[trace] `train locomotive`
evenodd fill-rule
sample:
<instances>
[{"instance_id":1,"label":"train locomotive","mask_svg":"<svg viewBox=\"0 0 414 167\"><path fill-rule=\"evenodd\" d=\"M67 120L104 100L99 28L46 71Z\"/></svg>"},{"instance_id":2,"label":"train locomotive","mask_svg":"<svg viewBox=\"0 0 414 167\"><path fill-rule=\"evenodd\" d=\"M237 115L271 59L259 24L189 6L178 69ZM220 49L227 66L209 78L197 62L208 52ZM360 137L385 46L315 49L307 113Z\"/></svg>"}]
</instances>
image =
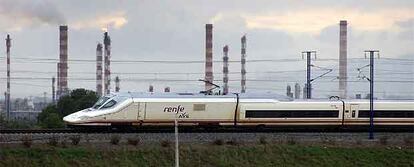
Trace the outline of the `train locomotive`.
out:
<instances>
[{"instance_id":1,"label":"train locomotive","mask_svg":"<svg viewBox=\"0 0 414 167\"><path fill-rule=\"evenodd\" d=\"M185 93L165 93L161 94L147 93L118 93L101 97L94 106L74 113L66 116L62 119L71 126L172 126L177 118L179 126L236 126L240 127L287 126L300 126L304 127L311 126L344 126L348 127L365 126L369 125L369 121L370 113L368 100L294 100L275 95L232 94L230 95L212 95ZM414 101L394 101L376 100L374 104L374 122L376 126L403 126L414 127Z\"/></svg>"}]
</instances>

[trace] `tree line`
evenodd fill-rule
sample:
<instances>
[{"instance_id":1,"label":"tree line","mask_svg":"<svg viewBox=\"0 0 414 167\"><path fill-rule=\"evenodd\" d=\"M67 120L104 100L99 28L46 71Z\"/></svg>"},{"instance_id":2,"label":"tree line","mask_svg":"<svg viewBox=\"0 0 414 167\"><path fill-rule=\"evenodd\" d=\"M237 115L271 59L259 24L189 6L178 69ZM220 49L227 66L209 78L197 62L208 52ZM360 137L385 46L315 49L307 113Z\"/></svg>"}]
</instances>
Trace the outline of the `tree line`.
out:
<instances>
[{"instance_id":1,"label":"tree line","mask_svg":"<svg viewBox=\"0 0 414 167\"><path fill-rule=\"evenodd\" d=\"M99 98L97 94L93 91L81 88L73 90L67 95L60 97L56 104L50 104L42 110L42 112L38 115L38 119L37 124L21 121L12 120L7 122L4 117L0 115L0 128L31 128L35 127L46 128L62 128L66 126L63 121L63 117L72 113L91 107L97 100Z\"/></svg>"}]
</instances>

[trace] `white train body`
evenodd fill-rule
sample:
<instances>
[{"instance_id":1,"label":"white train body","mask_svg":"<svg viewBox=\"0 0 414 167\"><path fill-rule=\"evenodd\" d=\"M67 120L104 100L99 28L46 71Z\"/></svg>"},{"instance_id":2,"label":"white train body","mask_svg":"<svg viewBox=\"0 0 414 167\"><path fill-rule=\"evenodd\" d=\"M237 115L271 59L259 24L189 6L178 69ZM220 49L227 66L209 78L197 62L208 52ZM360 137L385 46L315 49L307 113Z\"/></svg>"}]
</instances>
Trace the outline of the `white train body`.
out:
<instances>
[{"instance_id":1,"label":"white train body","mask_svg":"<svg viewBox=\"0 0 414 167\"><path fill-rule=\"evenodd\" d=\"M102 98L95 106L69 115L63 118L67 124L74 125L135 125L139 126L154 125L173 125L176 118L180 125L187 125L191 126L202 125L219 125L224 126L229 125L250 126L267 125L276 126L281 125L285 126L296 125L369 125L369 102L365 100L355 101L322 101L308 100L292 101L269 96L263 97L244 95L238 96L232 95L221 96L197 94L164 94L160 95L142 94L117 94ZM375 101L374 107L375 113L374 121L375 125L407 125L414 126L414 101Z\"/></svg>"}]
</instances>

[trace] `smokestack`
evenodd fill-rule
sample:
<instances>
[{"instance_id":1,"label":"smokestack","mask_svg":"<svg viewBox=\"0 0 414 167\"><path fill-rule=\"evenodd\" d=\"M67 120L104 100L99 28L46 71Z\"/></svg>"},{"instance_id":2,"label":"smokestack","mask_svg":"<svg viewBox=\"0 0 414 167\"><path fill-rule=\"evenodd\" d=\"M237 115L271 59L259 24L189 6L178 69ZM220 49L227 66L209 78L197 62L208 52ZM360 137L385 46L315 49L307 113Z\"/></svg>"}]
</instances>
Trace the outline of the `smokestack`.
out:
<instances>
[{"instance_id":1,"label":"smokestack","mask_svg":"<svg viewBox=\"0 0 414 167\"><path fill-rule=\"evenodd\" d=\"M339 85L340 97L342 98L346 98L347 96L347 21L345 20L341 20L340 22L340 26L339 45Z\"/></svg>"},{"instance_id":2,"label":"smokestack","mask_svg":"<svg viewBox=\"0 0 414 167\"><path fill-rule=\"evenodd\" d=\"M59 41L60 54L59 59L60 57L59 74L60 72L58 80L59 84L58 90L58 97L62 96L68 93L68 85L67 80L68 72L67 74L68 68L67 62L68 58L68 26L66 25L64 25L59 27L60 32L59 35L60 43Z\"/></svg>"},{"instance_id":3,"label":"smokestack","mask_svg":"<svg viewBox=\"0 0 414 167\"><path fill-rule=\"evenodd\" d=\"M56 101L55 92L55 77L52 77L52 101L54 105Z\"/></svg>"},{"instance_id":4,"label":"smokestack","mask_svg":"<svg viewBox=\"0 0 414 167\"><path fill-rule=\"evenodd\" d=\"M9 120L10 114L10 96L10 56L11 40L10 36L8 33L6 40L6 44L7 60L7 87L6 100L5 98L6 103L7 119L8 120Z\"/></svg>"},{"instance_id":5,"label":"smokestack","mask_svg":"<svg viewBox=\"0 0 414 167\"><path fill-rule=\"evenodd\" d=\"M212 42L213 38L212 33L213 25L211 24L206 24L205 29L206 27L206 48L205 52L206 56L205 69L205 80L211 82L209 83L213 83L213 55L212 50L213 44ZM206 82L205 83L205 89L206 91L211 89L212 85Z\"/></svg>"},{"instance_id":6,"label":"smokestack","mask_svg":"<svg viewBox=\"0 0 414 167\"><path fill-rule=\"evenodd\" d=\"M101 97L102 95L102 73L103 75L102 66L102 44L100 43L97 44L96 53L96 91L98 96Z\"/></svg>"},{"instance_id":7,"label":"smokestack","mask_svg":"<svg viewBox=\"0 0 414 167\"><path fill-rule=\"evenodd\" d=\"M105 32L104 35L104 94L106 95L110 93L110 80L111 82L110 73L111 73L110 70L111 46L111 40L108 34L108 32Z\"/></svg>"},{"instance_id":8,"label":"smokestack","mask_svg":"<svg viewBox=\"0 0 414 167\"><path fill-rule=\"evenodd\" d=\"M165 87L164 92L170 92L170 87Z\"/></svg>"},{"instance_id":9,"label":"smokestack","mask_svg":"<svg viewBox=\"0 0 414 167\"><path fill-rule=\"evenodd\" d=\"M229 73L228 66L228 47L226 44L223 49L223 55L224 53L223 60L223 84L224 82L223 91L223 95L229 94L228 93L228 71Z\"/></svg>"},{"instance_id":10,"label":"smokestack","mask_svg":"<svg viewBox=\"0 0 414 167\"><path fill-rule=\"evenodd\" d=\"M246 61L246 35L244 35L241 39L241 93L245 93L246 89L246 71L245 67Z\"/></svg>"},{"instance_id":11,"label":"smokestack","mask_svg":"<svg viewBox=\"0 0 414 167\"><path fill-rule=\"evenodd\" d=\"M115 81L115 92L119 92L120 90L120 80L118 76L116 76Z\"/></svg>"},{"instance_id":12,"label":"smokestack","mask_svg":"<svg viewBox=\"0 0 414 167\"><path fill-rule=\"evenodd\" d=\"M149 88L149 92L152 92L150 93L154 92L154 88L153 85L150 85Z\"/></svg>"}]
</instances>

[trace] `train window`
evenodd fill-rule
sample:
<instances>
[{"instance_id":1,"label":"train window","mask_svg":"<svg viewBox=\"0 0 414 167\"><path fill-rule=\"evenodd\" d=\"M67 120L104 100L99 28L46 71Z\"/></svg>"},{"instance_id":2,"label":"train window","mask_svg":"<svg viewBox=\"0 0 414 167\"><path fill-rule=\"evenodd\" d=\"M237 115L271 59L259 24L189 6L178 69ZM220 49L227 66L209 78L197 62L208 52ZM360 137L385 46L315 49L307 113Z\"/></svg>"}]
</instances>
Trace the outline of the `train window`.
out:
<instances>
[{"instance_id":1,"label":"train window","mask_svg":"<svg viewBox=\"0 0 414 167\"><path fill-rule=\"evenodd\" d=\"M101 109L109 108L113 106L117 103L115 100L111 100L105 104Z\"/></svg>"},{"instance_id":2,"label":"train window","mask_svg":"<svg viewBox=\"0 0 414 167\"><path fill-rule=\"evenodd\" d=\"M338 110L246 110L246 114L245 117L248 118L336 118L340 115Z\"/></svg>"},{"instance_id":3,"label":"train window","mask_svg":"<svg viewBox=\"0 0 414 167\"><path fill-rule=\"evenodd\" d=\"M108 99L111 99L108 97L104 97L106 96L102 97L96 102L92 108L97 109L103 105Z\"/></svg>"},{"instance_id":4,"label":"train window","mask_svg":"<svg viewBox=\"0 0 414 167\"><path fill-rule=\"evenodd\" d=\"M193 104L193 110L196 111L205 111L206 106L204 105L206 104Z\"/></svg>"},{"instance_id":5,"label":"train window","mask_svg":"<svg viewBox=\"0 0 414 167\"><path fill-rule=\"evenodd\" d=\"M374 117L381 118L414 118L414 111L412 110L374 110ZM368 110L360 110L359 113L358 117L361 118L369 118L370 116L370 111Z\"/></svg>"}]
</instances>

